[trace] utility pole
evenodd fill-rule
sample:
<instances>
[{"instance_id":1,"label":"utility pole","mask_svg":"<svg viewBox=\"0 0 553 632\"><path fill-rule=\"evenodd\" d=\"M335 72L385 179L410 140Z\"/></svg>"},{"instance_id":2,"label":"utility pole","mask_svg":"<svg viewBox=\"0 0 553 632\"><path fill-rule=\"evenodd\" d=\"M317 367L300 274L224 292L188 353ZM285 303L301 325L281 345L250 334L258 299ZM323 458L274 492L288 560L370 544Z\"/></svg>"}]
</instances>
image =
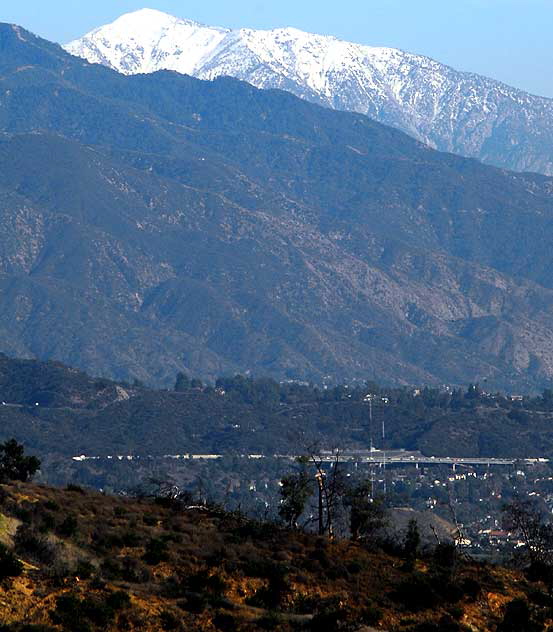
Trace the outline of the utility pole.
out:
<instances>
[{"instance_id":1,"label":"utility pole","mask_svg":"<svg viewBox=\"0 0 553 632\"><path fill-rule=\"evenodd\" d=\"M363 401L368 402L369 406L369 434L370 452L372 453L374 449L373 440L373 424L372 405L373 395L369 393L364 397Z\"/></svg>"},{"instance_id":2,"label":"utility pole","mask_svg":"<svg viewBox=\"0 0 553 632\"><path fill-rule=\"evenodd\" d=\"M373 436L373 424L372 407L372 403L373 397L371 394L369 397L369 417L370 439L370 451L372 452L374 451Z\"/></svg>"},{"instance_id":3,"label":"utility pole","mask_svg":"<svg viewBox=\"0 0 553 632\"><path fill-rule=\"evenodd\" d=\"M369 458L370 480L370 497L372 501L374 498L374 485L375 481L374 470L374 460L373 462L374 455L373 432L373 423L372 406L373 394L370 393L365 396L363 401L368 402L369 406L369 441L370 449Z\"/></svg>"},{"instance_id":4,"label":"utility pole","mask_svg":"<svg viewBox=\"0 0 553 632\"><path fill-rule=\"evenodd\" d=\"M387 492L386 466L386 456L385 437L386 439L385 432L385 415L383 415L382 420L382 439L383 461L383 486L384 496L386 496Z\"/></svg>"}]
</instances>

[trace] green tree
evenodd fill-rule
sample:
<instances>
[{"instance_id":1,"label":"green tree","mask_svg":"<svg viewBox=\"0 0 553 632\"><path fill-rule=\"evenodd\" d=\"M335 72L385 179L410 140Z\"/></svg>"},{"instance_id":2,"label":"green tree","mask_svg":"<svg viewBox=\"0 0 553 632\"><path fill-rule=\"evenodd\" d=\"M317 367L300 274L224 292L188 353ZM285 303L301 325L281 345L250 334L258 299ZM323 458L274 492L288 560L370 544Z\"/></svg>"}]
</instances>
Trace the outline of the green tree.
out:
<instances>
[{"instance_id":1,"label":"green tree","mask_svg":"<svg viewBox=\"0 0 553 632\"><path fill-rule=\"evenodd\" d=\"M468 387L467 391L465 395L465 399L473 400L477 400L481 398L482 392L481 388L480 388L479 384L474 384L470 383Z\"/></svg>"},{"instance_id":2,"label":"green tree","mask_svg":"<svg viewBox=\"0 0 553 632\"><path fill-rule=\"evenodd\" d=\"M179 392L189 389L191 385L189 377L183 372L179 372L176 377L176 381L175 383L174 390Z\"/></svg>"},{"instance_id":3,"label":"green tree","mask_svg":"<svg viewBox=\"0 0 553 632\"><path fill-rule=\"evenodd\" d=\"M15 481L21 481L25 482L31 479L40 467L40 460L33 456L25 456L23 445L19 444L15 439L12 439L0 445L0 482Z\"/></svg>"},{"instance_id":4,"label":"green tree","mask_svg":"<svg viewBox=\"0 0 553 632\"><path fill-rule=\"evenodd\" d=\"M411 519L408 524L407 532L405 536L403 548L406 561L409 565L413 565L417 557L420 545L420 533L418 527L417 519Z\"/></svg>"},{"instance_id":5,"label":"green tree","mask_svg":"<svg viewBox=\"0 0 553 632\"><path fill-rule=\"evenodd\" d=\"M371 499L371 486L369 481L364 481L350 489L346 494L345 499L345 504L350 508L350 526L351 536L353 540L369 539L374 539L378 534L386 525L386 512L382 499Z\"/></svg>"},{"instance_id":6,"label":"green tree","mask_svg":"<svg viewBox=\"0 0 553 632\"><path fill-rule=\"evenodd\" d=\"M553 390L549 388L543 391L542 398L542 404L546 409L550 410L553 406Z\"/></svg>"},{"instance_id":7,"label":"green tree","mask_svg":"<svg viewBox=\"0 0 553 632\"><path fill-rule=\"evenodd\" d=\"M298 473L292 474L282 479L280 488L281 502L278 512L280 516L287 524L291 528L297 528L299 519L305 509L306 504L313 492L313 481L306 469L303 467Z\"/></svg>"}]
</instances>

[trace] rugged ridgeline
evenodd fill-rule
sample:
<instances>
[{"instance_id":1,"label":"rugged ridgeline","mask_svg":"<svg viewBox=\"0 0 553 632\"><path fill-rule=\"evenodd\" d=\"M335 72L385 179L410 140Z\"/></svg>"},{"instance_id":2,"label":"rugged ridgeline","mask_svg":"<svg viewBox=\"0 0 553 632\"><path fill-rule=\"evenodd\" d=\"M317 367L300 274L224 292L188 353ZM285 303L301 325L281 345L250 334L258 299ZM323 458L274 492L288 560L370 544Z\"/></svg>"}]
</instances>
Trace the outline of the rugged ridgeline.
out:
<instances>
[{"instance_id":1,"label":"rugged ridgeline","mask_svg":"<svg viewBox=\"0 0 553 632\"><path fill-rule=\"evenodd\" d=\"M460 72L430 59L394 49L369 47L290 29L259 31L249 29L231 30L204 26L188 20L180 20L162 12L146 9L123 16L111 24L99 28L66 46L69 52L127 74L146 73L167 69L206 79L227 75L246 81L260 88L284 89L313 102L337 109L364 113L380 122L399 128L440 150L478 158L485 162L513 170L553 174L553 100L534 96L483 76Z\"/></svg>"},{"instance_id":2,"label":"rugged ridgeline","mask_svg":"<svg viewBox=\"0 0 553 632\"><path fill-rule=\"evenodd\" d=\"M187 387L181 391L153 390L140 386L93 378L57 363L15 360L0 356L0 428L0 443L13 437L43 459L60 458L45 475L48 480L63 480L58 470L66 468L70 457L80 455L97 456L122 455L155 456L186 454L223 454L302 455L313 449L366 449L369 439L367 403L362 400L369 388L376 394L373 406L374 423L378 427L385 422L387 439L383 445L378 432L374 436L376 448L418 450L429 456L504 457L553 457L553 394L514 403L503 397L489 397L475 389L451 394L425 389L415 398L411 389L387 389L380 391L378 387L318 389L294 384L278 384L269 380L223 378L217 390L211 387Z\"/></svg>"},{"instance_id":3,"label":"rugged ridgeline","mask_svg":"<svg viewBox=\"0 0 553 632\"><path fill-rule=\"evenodd\" d=\"M97 374L170 385L181 368L204 378L246 370L282 378L375 379L384 383L465 383L487 379L490 386L526 390L549 383L553 374L553 295L552 254L553 182L544 176L512 174L466 159L436 152L401 133L360 115L327 110L282 92L262 91L230 78L207 82L168 72L128 77L82 60L16 26L1 25L0 40L0 349L12 355L57 359Z\"/></svg>"}]
</instances>

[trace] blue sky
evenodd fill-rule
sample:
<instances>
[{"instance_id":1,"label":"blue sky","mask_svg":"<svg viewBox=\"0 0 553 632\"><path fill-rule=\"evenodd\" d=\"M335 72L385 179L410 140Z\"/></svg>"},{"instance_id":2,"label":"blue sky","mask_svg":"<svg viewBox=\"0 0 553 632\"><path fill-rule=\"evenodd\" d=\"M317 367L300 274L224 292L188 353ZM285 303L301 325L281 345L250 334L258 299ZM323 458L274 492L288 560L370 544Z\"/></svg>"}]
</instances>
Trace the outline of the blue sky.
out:
<instances>
[{"instance_id":1,"label":"blue sky","mask_svg":"<svg viewBox=\"0 0 553 632\"><path fill-rule=\"evenodd\" d=\"M15 22L50 40L65 42L116 18L120 14L143 7L155 8L208 24L232 27L272 28L278 26L293 26L308 31L330 34L364 44L391 46L427 55L457 68L487 75L537 94L553 97L553 0L332 0L111 0L2 0L0 7L0 21Z\"/></svg>"}]
</instances>

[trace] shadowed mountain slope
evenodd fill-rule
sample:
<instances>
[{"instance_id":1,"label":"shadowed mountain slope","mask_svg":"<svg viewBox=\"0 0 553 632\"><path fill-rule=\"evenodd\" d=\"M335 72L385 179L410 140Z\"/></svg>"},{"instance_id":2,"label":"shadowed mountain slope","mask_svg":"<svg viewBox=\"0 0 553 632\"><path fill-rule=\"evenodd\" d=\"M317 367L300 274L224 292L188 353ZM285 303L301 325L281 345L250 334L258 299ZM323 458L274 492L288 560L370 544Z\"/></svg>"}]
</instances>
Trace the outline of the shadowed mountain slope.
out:
<instances>
[{"instance_id":1,"label":"shadowed mountain slope","mask_svg":"<svg viewBox=\"0 0 553 632\"><path fill-rule=\"evenodd\" d=\"M548 383L553 373L553 282L550 241L553 234L553 181L541 175L514 174L430 149L399 132L359 115L327 110L278 91L261 91L230 78L207 82L168 72L130 77L85 62L15 26L0 25L0 219L0 348L12 354L58 359L98 374L169 384L181 368L206 377L239 370L285 377L375 378L385 382L466 382L486 378L499 386L529 388Z\"/></svg>"}]
</instances>

